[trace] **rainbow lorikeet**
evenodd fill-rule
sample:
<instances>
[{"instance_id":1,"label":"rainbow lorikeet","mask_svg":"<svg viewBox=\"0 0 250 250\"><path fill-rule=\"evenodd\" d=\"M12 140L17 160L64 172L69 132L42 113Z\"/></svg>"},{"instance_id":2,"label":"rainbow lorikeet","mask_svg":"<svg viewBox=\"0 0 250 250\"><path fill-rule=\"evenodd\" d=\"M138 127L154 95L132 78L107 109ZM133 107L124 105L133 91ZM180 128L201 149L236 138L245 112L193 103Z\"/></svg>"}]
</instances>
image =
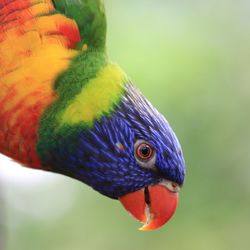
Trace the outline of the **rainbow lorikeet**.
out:
<instances>
[{"instance_id":1,"label":"rainbow lorikeet","mask_svg":"<svg viewBox=\"0 0 250 250\"><path fill-rule=\"evenodd\" d=\"M59 173L82 181L105 196L119 200L130 213L144 224L143 229L148 230L160 227L169 220L175 211L178 200L178 192L183 184L185 175L185 164L180 144L169 124L165 119L145 98L132 83L122 69L109 60L106 50L106 19L102 0L0 0L0 152L8 156L27 167Z\"/></svg>"}]
</instances>

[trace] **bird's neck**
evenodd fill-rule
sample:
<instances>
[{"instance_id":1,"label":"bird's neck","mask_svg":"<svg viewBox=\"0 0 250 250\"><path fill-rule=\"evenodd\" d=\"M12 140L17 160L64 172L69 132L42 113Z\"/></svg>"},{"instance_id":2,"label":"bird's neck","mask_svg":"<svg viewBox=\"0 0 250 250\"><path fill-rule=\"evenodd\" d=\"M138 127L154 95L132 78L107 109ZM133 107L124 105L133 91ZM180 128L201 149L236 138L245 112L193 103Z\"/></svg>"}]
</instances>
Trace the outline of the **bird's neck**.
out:
<instances>
[{"instance_id":1,"label":"bird's neck","mask_svg":"<svg viewBox=\"0 0 250 250\"><path fill-rule=\"evenodd\" d=\"M87 130L91 129L95 121L101 120L102 117L112 115L114 106L118 104L125 90L125 84L128 80L126 75L120 67L109 62L105 52L95 51L87 51L74 59L69 69L62 74L57 80L55 85L55 89L57 93L57 98L53 104L46 111L43 115L39 130L39 139L37 147L38 153L44 164L44 168L49 168L50 162L50 152L54 150L58 145L63 144L65 138L76 130Z\"/></svg>"}]
</instances>

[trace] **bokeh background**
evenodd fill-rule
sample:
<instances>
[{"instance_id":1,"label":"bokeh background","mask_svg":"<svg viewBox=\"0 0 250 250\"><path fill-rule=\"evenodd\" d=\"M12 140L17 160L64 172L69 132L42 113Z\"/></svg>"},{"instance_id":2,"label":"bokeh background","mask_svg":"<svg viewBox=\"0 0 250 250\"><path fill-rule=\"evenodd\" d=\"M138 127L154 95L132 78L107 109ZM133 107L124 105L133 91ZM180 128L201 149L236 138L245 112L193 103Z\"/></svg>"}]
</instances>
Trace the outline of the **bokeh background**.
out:
<instances>
[{"instance_id":1,"label":"bokeh background","mask_svg":"<svg viewBox=\"0 0 250 250\"><path fill-rule=\"evenodd\" d=\"M160 111L164 113L178 135L184 150L187 168L186 184L180 194L180 203L174 218L162 229L152 232L138 232L139 224L126 213L117 201L111 200L100 195L81 183L62 176L22 168L4 157L0 156L0 181L1 185L0 212L0 250L97 250L101 249L114 250L138 249L143 250L183 249L188 250L247 250L250 246L250 82L250 2L246 0L190 0L186 1L146 0L106 0L106 5L108 20L108 45L110 56L124 68L136 84Z\"/></svg>"}]
</instances>

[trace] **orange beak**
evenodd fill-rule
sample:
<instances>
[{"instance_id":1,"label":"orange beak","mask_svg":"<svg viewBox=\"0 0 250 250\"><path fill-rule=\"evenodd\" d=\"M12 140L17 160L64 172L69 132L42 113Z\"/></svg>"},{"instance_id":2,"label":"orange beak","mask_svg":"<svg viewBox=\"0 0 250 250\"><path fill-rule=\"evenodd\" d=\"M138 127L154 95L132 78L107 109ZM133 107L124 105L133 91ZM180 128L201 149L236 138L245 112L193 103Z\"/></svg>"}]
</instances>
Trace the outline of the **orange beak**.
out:
<instances>
[{"instance_id":1,"label":"orange beak","mask_svg":"<svg viewBox=\"0 0 250 250\"><path fill-rule=\"evenodd\" d=\"M130 193L119 198L120 201L125 208L131 215L144 224L139 230L151 230L156 229L164 225L173 215L176 210L178 202L178 193L169 190L166 186L162 184L150 186L143 189ZM176 184L174 184L176 188Z\"/></svg>"}]
</instances>

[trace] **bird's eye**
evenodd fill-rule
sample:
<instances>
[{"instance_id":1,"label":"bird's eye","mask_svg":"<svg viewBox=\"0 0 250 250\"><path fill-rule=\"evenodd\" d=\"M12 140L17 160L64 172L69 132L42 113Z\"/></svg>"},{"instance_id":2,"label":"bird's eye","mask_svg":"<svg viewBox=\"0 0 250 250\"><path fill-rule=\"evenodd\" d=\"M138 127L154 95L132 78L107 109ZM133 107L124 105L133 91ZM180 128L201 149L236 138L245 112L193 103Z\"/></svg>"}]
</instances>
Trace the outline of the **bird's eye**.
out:
<instances>
[{"instance_id":1,"label":"bird's eye","mask_svg":"<svg viewBox=\"0 0 250 250\"><path fill-rule=\"evenodd\" d=\"M147 161L150 160L154 152L153 148L149 144L145 143L142 143L138 145L136 149L136 154L139 160L143 161Z\"/></svg>"},{"instance_id":2,"label":"bird's eye","mask_svg":"<svg viewBox=\"0 0 250 250\"><path fill-rule=\"evenodd\" d=\"M142 167L151 168L155 168L155 166L156 154L154 149L151 144L147 142L142 140L138 140L135 144L134 150L134 154L137 161Z\"/></svg>"}]
</instances>

